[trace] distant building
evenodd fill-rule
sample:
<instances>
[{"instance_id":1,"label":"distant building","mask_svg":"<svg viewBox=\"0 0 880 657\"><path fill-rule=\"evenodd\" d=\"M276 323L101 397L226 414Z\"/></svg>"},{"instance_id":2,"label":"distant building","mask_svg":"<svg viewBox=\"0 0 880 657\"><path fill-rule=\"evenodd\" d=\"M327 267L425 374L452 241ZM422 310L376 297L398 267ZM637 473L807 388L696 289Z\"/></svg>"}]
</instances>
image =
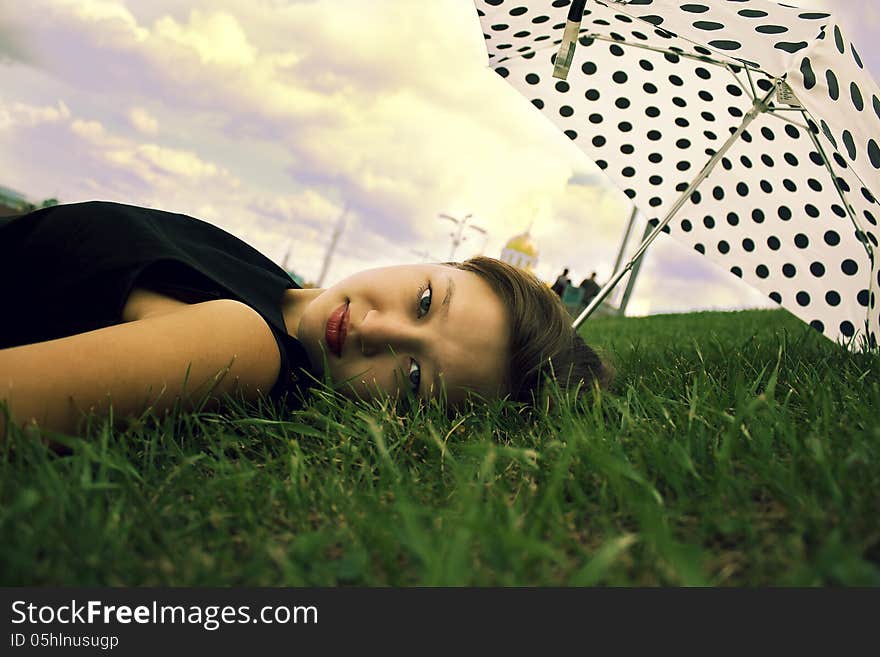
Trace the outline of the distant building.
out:
<instances>
[{"instance_id":1,"label":"distant building","mask_svg":"<svg viewBox=\"0 0 880 657\"><path fill-rule=\"evenodd\" d=\"M512 237L506 244L501 253L500 259L512 265L532 272L537 265L539 252L537 247L531 237L530 233L531 225L524 233Z\"/></svg>"}]
</instances>

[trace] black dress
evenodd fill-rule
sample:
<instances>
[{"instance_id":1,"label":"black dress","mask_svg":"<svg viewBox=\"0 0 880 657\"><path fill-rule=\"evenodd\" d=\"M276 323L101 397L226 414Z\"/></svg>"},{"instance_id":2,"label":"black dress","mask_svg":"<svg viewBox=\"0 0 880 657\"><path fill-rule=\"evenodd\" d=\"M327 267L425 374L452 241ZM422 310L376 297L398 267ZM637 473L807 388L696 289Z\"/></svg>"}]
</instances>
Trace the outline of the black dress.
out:
<instances>
[{"instance_id":1,"label":"black dress","mask_svg":"<svg viewBox=\"0 0 880 657\"><path fill-rule=\"evenodd\" d=\"M256 310L268 324L278 344L281 360L280 373L268 396L292 406L308 383L309 360L302 343L288 334L280 307L284 290L299 287L284 270L243 241L209 223L185 215L115 203L98 201L54 206L16 217L0 219L0 349L59 338L121 323L123 306L133 286L143 287L191 303L223 298L237 299Z\"/></svg>"}]
</instances>

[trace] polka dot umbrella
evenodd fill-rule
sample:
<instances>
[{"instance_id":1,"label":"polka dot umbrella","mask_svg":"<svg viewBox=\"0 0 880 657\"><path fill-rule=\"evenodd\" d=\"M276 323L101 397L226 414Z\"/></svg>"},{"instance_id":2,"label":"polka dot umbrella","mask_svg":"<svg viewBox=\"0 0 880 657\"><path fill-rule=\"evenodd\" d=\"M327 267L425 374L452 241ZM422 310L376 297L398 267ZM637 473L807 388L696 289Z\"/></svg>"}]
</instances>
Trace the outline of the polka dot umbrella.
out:
<instances>
[{"instance_id":1,"label":"polka dot umbrella","mask_svg":"<svg viewBox=\"0 0 880 657\"><path fill-rule=\"evenodd\" d=\"M475 0L492 68L584 150L647 216L653 228L631 261L616 272L574 324L577 328L630 269L662 230L757 288L832 340L875 348L878 334L878 230L880 179L880 91L832 15L765 0L632 0L628 1L570 0Z\"/></svg>"}]
</instances>

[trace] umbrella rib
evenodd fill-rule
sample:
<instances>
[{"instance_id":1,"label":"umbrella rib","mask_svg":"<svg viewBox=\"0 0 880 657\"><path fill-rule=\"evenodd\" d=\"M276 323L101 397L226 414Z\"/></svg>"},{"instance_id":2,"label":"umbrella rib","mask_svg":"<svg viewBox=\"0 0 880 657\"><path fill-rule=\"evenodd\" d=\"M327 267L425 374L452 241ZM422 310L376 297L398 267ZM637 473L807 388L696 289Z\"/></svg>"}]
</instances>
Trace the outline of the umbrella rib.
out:
<instances>
[{"instance_id":1,"label":"umbrella rib","mask_svg":"<svg viewBox=\"0 0 880 657\"><path fill-rule=\"evenodd\" d=\"M777 79L773 87L763 98L754 100L752 109L744 116L741 124L714 155L710 158L687 188L681 194L663 219L643 241L638 249L623 269L614 273L607 283L603 286L590 303L577 317L572 324L572 328L577 330L583 323L596 309L620 281L623 277L643 255L648 247L677 213L693 192L710 174L714 168L724 155L739 138L749 125L762 113L769 109L768 103L780 84L781 80Z\"/></svg>"},{"instance_id":2,"label":"umbrella rib","mask_svg":"<svg viewBox=\"0 0 880 657\"><path fill-rule=\"evenodd\" d=\"M792 108L770 108L767 113L775 118L803 129L809 131L809 127L807 125L777 114L777 112L784 111L796 111L801 112L802 116L804 114L803 110Z\"/></svg>"},{"instance_id":3,"label":"umbrella rib","mask_svg":"<svg viewBox=\"0 0 880 657\"><path fill-rule=\"evenodd\" d=\"M696 55L639 43L617 40L599 33L588 33L582 35L581 38L586 38L613 43L622 46L641 49L655 52L663 54L669 54L684 58L711 64L721 67L728 68L734 65L730 62L720 61L706 55ZM755 68L743 63L738 59L735 65L743 68ZM756 68L753 70L764 73L761 69Z\"/></svg>"}]
</instances>

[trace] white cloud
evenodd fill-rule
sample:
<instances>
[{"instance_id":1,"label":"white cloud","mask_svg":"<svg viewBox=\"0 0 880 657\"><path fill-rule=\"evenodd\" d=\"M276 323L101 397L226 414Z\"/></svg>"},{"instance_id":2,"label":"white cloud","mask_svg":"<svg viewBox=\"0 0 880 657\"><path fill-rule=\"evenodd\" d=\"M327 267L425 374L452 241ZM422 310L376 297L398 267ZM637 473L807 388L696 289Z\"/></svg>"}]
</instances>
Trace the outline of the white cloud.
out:
<instances>
[{"instance_id":1,"label":"white cloud","mask_svg":"<svg viewBox=\"0 0 880 657\"><path fill-rule=\"evenodd\" d=\"M145 109L141 107L132 107L128 113L128 117L133 127L140 132L147 135L154 136L158 134L159 127L158 120Z\"/></svg>"},{"instance_id":2,"label":"white cloud","mask_svg":"<svg viewBox=\"0 0 880 657\"><path fill-rule=\"evenodd\" d=\"M190 15L189 25L181 25L169 16L164 16L155 23L153 32L156 40L166 40L190 49L196 52L201 62L208 65L217 64L222 66L245 67L255 64L257 54L235 17L225 12L205 13L194 9Z\"/></svg>"},{"instance_id":3,"label":"white cloud","mask_svg":"<svg viewBox=\"0 0 880 657\"><path fill-rule=\"evenodd\" d=\"M0 129L10 129L14 127L30 127L45 123L54 123L64 121L70 118L70 110L64 102L59 100L55 106L37 106L22 102L4 103L0 98Z\"/></svg>"}]
</instances>

